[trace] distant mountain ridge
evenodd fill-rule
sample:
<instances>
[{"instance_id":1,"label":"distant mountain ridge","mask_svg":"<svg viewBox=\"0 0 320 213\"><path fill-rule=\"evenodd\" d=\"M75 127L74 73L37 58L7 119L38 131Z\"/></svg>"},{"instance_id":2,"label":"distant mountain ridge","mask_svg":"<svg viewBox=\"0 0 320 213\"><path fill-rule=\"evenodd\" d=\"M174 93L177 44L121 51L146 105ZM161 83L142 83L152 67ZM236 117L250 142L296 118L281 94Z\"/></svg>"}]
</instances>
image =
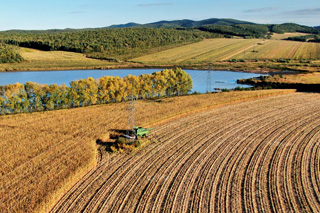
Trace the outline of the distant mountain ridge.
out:
<instances>
[{"instance_id":1,"label":"distant mountain ridge","mask_svg":"<svg viewBox=\"0 0 320 213\"><path fill-rule=\"evenodd\" d=\"M125 24L113 25L110 26L105 28L121 28L134 27L142 25L137 23L131 22L130 23Z\"/></svg>"},{"instance_id":2,"label":"distant mountain ridge","mask_svg":"<svg viewBox=\"0 0 320 213\"><path fill-rule=\"evenodd\" d=\"M298 32L313 33L320 34L320 26L313 26L315 27L305 26L293 23L275 24L260 24L252 22L234 19L226 18L212 18L208 19L197 21L186 19L169 21L165 20L150 23L142 24L131 22L124 24L116 24L104 27L75 29L71 28L59 29L37 30L8 30L3 32L24 33L38 33L45 32L49 33L68 32L75 32L93 30L109 29L132 28L174 28L178 29L191 28L198 29L214 33L227 34L231 34L224 31L238 31L237 27L238 28L246 28L240 31L247 30L247 26L240 26L243 25L252 25L248 28L254 28L250 30L258 29L260 25L266 27L272 32L280 33L291 32ZM209 27L218 29L204 29Z\"/></svg>"},{"instance_id":3,"label":"distant mountain ridge","mask_svg":"<svg viewBox=\"0 0 320 213\"><path fill-rule=\"evenodd\" d=\"M205 25L224 25L245 24L256 24L256 23L245 21L232 19L228 19L210 18L212 19L207 19L199 21L195 21L186 19L181 20L165 21L166 20L151 23L143 24L131 23L116 25L112 25L105 28L116 28L133 27L137 27L158 28L177 28L182 27L186 28L195 27L199 27Z\"/></svg>"}]
</instances>

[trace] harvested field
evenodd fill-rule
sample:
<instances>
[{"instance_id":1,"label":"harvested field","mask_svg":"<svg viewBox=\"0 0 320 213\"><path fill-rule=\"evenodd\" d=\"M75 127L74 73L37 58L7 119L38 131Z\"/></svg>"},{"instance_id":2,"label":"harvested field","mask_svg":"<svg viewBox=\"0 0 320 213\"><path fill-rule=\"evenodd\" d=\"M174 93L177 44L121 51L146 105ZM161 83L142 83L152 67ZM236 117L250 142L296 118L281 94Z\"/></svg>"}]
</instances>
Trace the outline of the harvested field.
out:
<instances>
[{"instance_id":1,"label":"harvested field","mask_svg":"<svg viewBox=\"0 0 320 213\"><path fill-rule=\"evenodd\" d=\"M65 110L60 110L47 112L20 114L0 117L0 212L36 212L50 208L72 185L97 164L97 158L102 157L97 152L96 141L111 129L125 129L127 125L127 103L112 104ZM175 97L155 100L137 101L136 124L144 126L153 125L174 117L234 102L292 92L294 90L263 90L261 91L250 91L209 94ZM99 159L98 163L103 164Z\"/></svg>"},{"instance_id":2,"label":"harvested field","mask_svg":"<svg viewBox=\"0 0 320 213\"><path fill-rule=\"evenodd\" d=\"M132 60L135 61L145 63L145 64L152 63L163 63L161 64L170 63L178 64L181 63L201 63L210 61L214 61L225 60L230 58L234 55L247 50L254 47L255 44L262 40L254 39L223 39L208 39L203 41L164 51L140 57Z\"/></svg>"},{"instance_id":3,"label":"harvested field","mask_svg":"<svg viewBox=\"0 0 320 213\"><path fill-rule=\"evenodd\" d=\"M314 60L319 59L320 55L320 44L318 43L299 42L295 41L272 40L268 40L261 45L257 45L254 52L248 50L245 54L239 54L233 58L242 59L270 59L268 60L277 59L303 59Z\"/></svg>"},{"instance_id":4,"label":"harvested field","mask_svg":"<svg viewBox=\"0 0 320 213\"><path fill-rule=\"evenodd\" d=\"M160 212L164 211L183 212L191 211L234 212L320 212L320 103L320 95L309 93L293 93L246 101L218 108L210 109L183 117L158 125L151 135L154 142L146 148L134 154L122 155L106 155L101 160L96 168L92 170L63 197L52 210L52 212L139 212L151 211Z\"/></svg>"},{"instance_id":5,"label":"harvested field","mask_svg":"<svg viewBox=\"0 0 320 213\"><path fill-rule=\"evenodd\" d=\"M247 39L228 39L223 38L219 39L210 39L176 48L140 57L132 60L133 61L145 64L154 65L172 64L181 65L185 65L207 63L211 62L224 61L232 59L257 60L295 59L298 60L318 60L320 56L320 43L314 43L280 40Z\"/></svg>"}]
</instances>

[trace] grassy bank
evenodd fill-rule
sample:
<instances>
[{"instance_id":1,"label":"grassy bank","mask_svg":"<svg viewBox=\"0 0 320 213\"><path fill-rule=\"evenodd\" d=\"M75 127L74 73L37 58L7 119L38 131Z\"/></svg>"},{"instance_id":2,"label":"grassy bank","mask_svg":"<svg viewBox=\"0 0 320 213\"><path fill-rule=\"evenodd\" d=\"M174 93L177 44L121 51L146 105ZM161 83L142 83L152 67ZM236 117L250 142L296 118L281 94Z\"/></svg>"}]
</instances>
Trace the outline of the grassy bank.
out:
<instances>
[{"instance_id":1,"label":"grassy bank","mask_svg":"<svg viewBox=\"0 0 320 213\"><path fill-rule=\"evenodd\" d=\"M284 75L280 74L273 75L267 76L262 76L259 78L242 79L238 80L238 83L248 84L261 87L281 88L284 89L284 88L291 89L296 89L299 91L315 92L319 92L320 90L320 73L318 72L306 73L299 73L293 72L295 73L289 73Z\"/></svg>"}]
</instances>

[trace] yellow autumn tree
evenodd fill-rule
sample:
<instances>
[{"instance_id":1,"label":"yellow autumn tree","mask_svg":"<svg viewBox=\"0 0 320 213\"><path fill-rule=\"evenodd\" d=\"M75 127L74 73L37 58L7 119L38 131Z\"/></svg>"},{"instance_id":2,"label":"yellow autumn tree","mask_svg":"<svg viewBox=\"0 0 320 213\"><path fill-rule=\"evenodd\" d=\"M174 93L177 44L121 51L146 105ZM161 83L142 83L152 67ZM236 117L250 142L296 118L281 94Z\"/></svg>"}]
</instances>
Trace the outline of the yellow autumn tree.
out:
<instances>
[{"instance_id":1,"label":"yellow autumn tree","mask_svg":"<svg viewBox=\"0 0 320 213\"><path fill-rule=\"evenodd\" d=\"M37 111L43 111L44 109L43 101L46 96L46 92L43 89L44 86L37 83L31 82L26 82L25 86L26 94L27 92L27 97L30 103L29 110L30 112Z\"/></svg>"},{"instance_id":2,"label":"yellow autumn tree","mask_svg":"<svg viewBox=\"0 0 320 213\"><path fill-rule=\"evenodd\" d=\"M128 77L124 77L124 82L126 86L126 93L128 97L126 97L127 99L130 95L131 96L136 99L137 99L139 95L139 91L141 88L140 82L140 78L138 76L130 75L126 76Z\"/></svg>"},{"instance_id":3,"label":"yellow autumn tree","mask_svg":"<svg viewBox=\"0 0 320 213\"><path fill-rule=\"evenodd\" d=\"M27 112L28 110L29 101L27 99L27 94L25 90L24 84L18 83L14 84L6 85L1 88L2 94L3 99L4 99L3 103L8 113L16 113Z\"/></svg>"},{"instance_id":4,"label":"yellow autumn tree","mask_svg":"<svg viewBox=\"0 0 320 213\"><path fill-rule=\"evenodd\" d=\"M152 84L153 82L152 92L153 96L157 96L159 97L164 95L166 87L165 89L165 87L167 80L164 75L163 76L161 72L156 72L152 74Z\"/></svg>"},{"instance_id":5,"label":"yellow autumn tree","mask_svg":"<svg viewBox=\"0 0 320 213\"><path fill-rule=\"evenodd\" d=\"M111 93L114 89L113 88L113 83L112 78L114 78L109 76L105 76L98 79L98 102L101 104L109 103L111 100Z\"/></svg>"}]
</instances>

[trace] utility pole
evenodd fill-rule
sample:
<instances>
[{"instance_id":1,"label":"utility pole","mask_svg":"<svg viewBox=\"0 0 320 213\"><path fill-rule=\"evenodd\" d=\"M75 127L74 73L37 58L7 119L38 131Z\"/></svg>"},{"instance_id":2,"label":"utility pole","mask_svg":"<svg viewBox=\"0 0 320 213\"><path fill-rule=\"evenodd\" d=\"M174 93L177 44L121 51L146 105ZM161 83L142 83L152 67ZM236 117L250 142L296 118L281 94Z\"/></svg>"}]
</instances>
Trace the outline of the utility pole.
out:
<instances>
[{"instance_id":1,"label":"utility pole","mask_svg":"<svg viewBox=\"0 0 320 213\"><path fill-rule=\"evenodd\" d=\"M131 94L129 95L128 106L128 118L127 129L126 134L129 135L131 134L131 132L133 129L135 125L135 105L134 100L135 98L133 94L133 84L132 82Z\"/></svg>"},{"instance_id":2,"label":"utility pole","mask_svg":"<svg viewBox=\"0 0 320 213\"><path fill-rule=\"evenodd\" d=\"M211 65L212 65L210 62L209 67L209 68L207 72L207 86L206 91L207 93L211 93L213 91L211 90L212 88L211 73Z\"/></svg>"}]
</instances>

